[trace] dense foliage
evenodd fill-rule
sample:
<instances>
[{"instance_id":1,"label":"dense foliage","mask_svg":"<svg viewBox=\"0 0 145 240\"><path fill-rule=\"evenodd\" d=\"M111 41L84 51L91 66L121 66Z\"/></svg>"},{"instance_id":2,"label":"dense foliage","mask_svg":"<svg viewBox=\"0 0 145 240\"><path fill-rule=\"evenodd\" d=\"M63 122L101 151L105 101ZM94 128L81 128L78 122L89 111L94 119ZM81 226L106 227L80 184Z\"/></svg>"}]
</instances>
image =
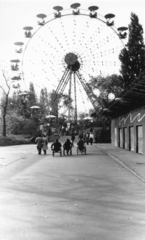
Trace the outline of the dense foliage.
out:
<instances>
[{"instance_id":1,"label":"dense foliage","mask_svg":"<svg viewBox=\"0 0 145 240\"><path fill-rule=\"evenodd\" d=\"M136 83L141 75L145 73L145 48L143 38L143 30L142 26L139 22L139 19L137 15L133 13L131 13L131 21L128 28L129 31L128 36L128 41L124 49L122 49L120 55L119 53L119 58L121 62L121 64L120 75L113 75L104 77L102 76L92 77L90 80L90 85L93 91L92 95L95 99L96 97L96 106L97 104L96 111L98 107L98 109L107 107L111 100L110 95L114 95L114 98L121 95L121 93L122 93L129 89L129 88L132 84ZM95 90L99 90L99 94L95 94Z\"/></svg>"},{"instance_id":2,"label":"dense foliage","mask_svg":"<svg viewBox=\"0 0 145 240\"><path fill-rule=\"evenodd\" d=\"M36 131L39 123L41 123L47 115L52 114L58 117L58 111L61 107L65 107L67 109L68 105L72 102L69 98L68 95L56 94L54 90L50 93L48 93L46 88L41 89L40 91L40 95L38 97L35 91L34 84L31 82L29 86L29 89L26 96L21 95L19 90L13 92L12 96L9 95L11 88L10 86L8 89L8 95L4 92L2 100L1 99L2 105L1 107L2 111L2 116L5 121L2 121L2 128L4 128L3 135L7 136L6 135L6 132L10 133L19 134L23 133L30 134L31 134ZM30 108L33 106L38 106L39 108L38 109L34 108ZM55 97L57 99L54 99L54 95Z\"/></svg>"},{"instance_id":3,"label":"dense foliage","mask_svg":"<svg viewBox=\"0 0 145 240\"><path fill-rule=\"evenodd\" d=\"M96 109L101 107L103 108L107 106L107 105L112 99L110 98L111 94L115 96L114 97L118 96L123 91L122 80L120 76L114 74L114 75L109 76L105 77L101 76L93 77L90 79L90 85L92 89L92 97L96 98L98 106L96 106ZM96 88L98 90L98 94L95 93Z\"/></svg>"},{"instance_id":4,"label":"dense foliage","mask_svg":"<svg viewBox=\"0 0 145 240\"><path fill-rule=\"evenodd\" d=\"M119 58L121 62L121 70L120 72L122 76L122 81L124 89L125 90L126 90L130 87L132 83L136 82L138 77L145 71L145 48L143 38L143 28L141 24L139 23L139 19L137 15L133 13L131 13L131 21L129 25L129 32L128 41L125 48L122 50L119 56Z\"/></svg>"}]
</instances>

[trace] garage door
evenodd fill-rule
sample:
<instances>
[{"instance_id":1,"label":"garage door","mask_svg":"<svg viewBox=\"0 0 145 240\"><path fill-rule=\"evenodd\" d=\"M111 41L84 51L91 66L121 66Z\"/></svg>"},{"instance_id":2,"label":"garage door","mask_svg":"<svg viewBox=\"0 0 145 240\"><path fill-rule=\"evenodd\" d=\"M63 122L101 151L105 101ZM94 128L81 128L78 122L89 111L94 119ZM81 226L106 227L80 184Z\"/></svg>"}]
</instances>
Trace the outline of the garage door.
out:
<instances>
[{"instance_id":1,"label":"garage door","mask_svg":"<svg viewBox=\"0 0 145 240\"><path fill-rule=\"evenodd\" d=\"M143 153L143 126L137 126L136 136L137 138L137 152L139 153Z\"/></svg>"}]
</instances>

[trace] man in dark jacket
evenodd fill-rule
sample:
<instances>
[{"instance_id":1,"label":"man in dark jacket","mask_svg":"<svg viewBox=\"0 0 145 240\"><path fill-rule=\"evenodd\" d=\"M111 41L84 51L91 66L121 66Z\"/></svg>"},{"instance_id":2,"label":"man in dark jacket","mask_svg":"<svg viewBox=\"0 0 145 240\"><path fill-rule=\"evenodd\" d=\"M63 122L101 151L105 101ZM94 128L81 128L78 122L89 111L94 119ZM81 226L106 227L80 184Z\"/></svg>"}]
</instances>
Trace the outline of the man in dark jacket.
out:
<instances>
[{"instance_id":1,"label":"man in dark jacket","mask_svg":"<svg viewBox=\"0 0 145 240\"><path fill-rule=\"evenodd\" d=\"M55 151L56 152L60 151L62 146L60 142L59 142L57 138L56 141L51 145L51 149Z\"/></svg>"},{"instance_id":2,"label":"man in dark jacket","mask_svg":"<svg viewBox=\"0 0 145 240\"><path fill-rule=\"evenodd\" d=\"M82 151L83 150L85 146L84 147L85 143L84 141L81 137L77 144L80 151Z\"/></svg>"},{"instance_id":3,"label":"man in dark jacket","mask_svg":"<svg viewBox=\"0 0 145 240\"><path fill-rule=\"evenodd\" d=\"M67 153L67 155L69 155L69 151L70 151L73 145L69 139L67 139L63 146L64 151L68 152Z\"/></svg>"}]
</instances>

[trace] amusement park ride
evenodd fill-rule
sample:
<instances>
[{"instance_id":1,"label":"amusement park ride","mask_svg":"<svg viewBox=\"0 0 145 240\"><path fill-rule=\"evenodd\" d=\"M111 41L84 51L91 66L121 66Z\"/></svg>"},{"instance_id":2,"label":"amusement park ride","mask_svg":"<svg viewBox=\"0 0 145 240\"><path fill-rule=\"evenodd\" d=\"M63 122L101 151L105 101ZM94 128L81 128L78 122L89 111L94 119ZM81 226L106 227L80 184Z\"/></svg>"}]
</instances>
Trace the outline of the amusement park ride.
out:
<instances>
[{"instance_id":1,"label":"amusement park ride","mask_svg":"<svg viewBox=\"0 0 145 240\"><path fill-rule=\"evenodd\" d=\"M124 46L123 39L127 38L127 27L122 27L116 28L114 24L114 14L110 13L102 16L97 13L98 7L94 6L89 7L88 10L80 9L80 3L75 3L71 5L69 10L63 10L63 7L57 6L53 8L55 12L49 15L42 14L38 14L37 17L39 20L37 23L37 28L32 34L33 27L27 26L23 28L25 39L29 40L23 48L24 42L15 42L16 52L18 55L22 54L21 67L20 66L20 60L18 59L11 60L11 70L14 72L21 72L11 79L24 83L22 85L27 85L27 79L30 79L36 83L36 79L39 78L39 84L43 83L43 86L48 86L48 90L51 84L55 89L55 95L53 101L55 105L58 94L63 94L67 88L69 99L74 99L74 111L72 117L71 107L68 105L68 121L72 118L77 122L77 89L81 86L95 109L97 105L97 97L93 98L92 91L87 81L92 76L108 74L110 69L115 69L120 66L118 58L120 51ZM21 84L15 84L14 87L20 89L22 93L26 94L27 89L22 90ZM106 69L108 72L105 73Z\"/></svg>"}]
</instances>

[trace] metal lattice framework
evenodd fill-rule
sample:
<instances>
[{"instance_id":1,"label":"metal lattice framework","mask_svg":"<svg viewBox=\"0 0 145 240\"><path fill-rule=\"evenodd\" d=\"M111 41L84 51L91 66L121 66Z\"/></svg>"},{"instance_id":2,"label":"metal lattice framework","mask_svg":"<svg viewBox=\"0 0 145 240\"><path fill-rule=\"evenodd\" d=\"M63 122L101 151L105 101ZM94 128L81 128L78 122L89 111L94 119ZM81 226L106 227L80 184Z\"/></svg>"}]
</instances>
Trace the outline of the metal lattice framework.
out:
<instances>
[{"instance_id":1,"label":"metal lattice framework","mask_svg":"<svg viewBox=\"0 0 145 240\"><path fill-rule=\"evenodd\" d=\"M97 104L96 100L94 101L91 97L91 90L87 82L91 76L104 75L104 76L119 72L120 64L118 57L120 50L124 47L123 40L126 36L127 27L121 27L117 29L114 24L114 14L107 14L104 16L99 15L97 11L99 7L95 6L90 7L86 10L80 9L80 4L76 4L72 4L70 9L64 10L59 5L53 8L55 12L47 16L44 14L38 14L37 16L38 20L36 28L28 26L23 28L25 37L27 41L26 45L22 42L16 42L15 45L17 47L16 52L19 56L22 52L21 70L22 74L23 86L27 87L30 81L35 83L35 86L42 87L46 87L50 90L55 89L56 94L61 93L68 92L70 99L74 94L74 117L77 121L77 86L79 81L86 94L95 109ZM71 114L70 109L68 109L68 114L70 120ZM55 103L56 95L53 99Z\"/></svg>"}]
</instances>

